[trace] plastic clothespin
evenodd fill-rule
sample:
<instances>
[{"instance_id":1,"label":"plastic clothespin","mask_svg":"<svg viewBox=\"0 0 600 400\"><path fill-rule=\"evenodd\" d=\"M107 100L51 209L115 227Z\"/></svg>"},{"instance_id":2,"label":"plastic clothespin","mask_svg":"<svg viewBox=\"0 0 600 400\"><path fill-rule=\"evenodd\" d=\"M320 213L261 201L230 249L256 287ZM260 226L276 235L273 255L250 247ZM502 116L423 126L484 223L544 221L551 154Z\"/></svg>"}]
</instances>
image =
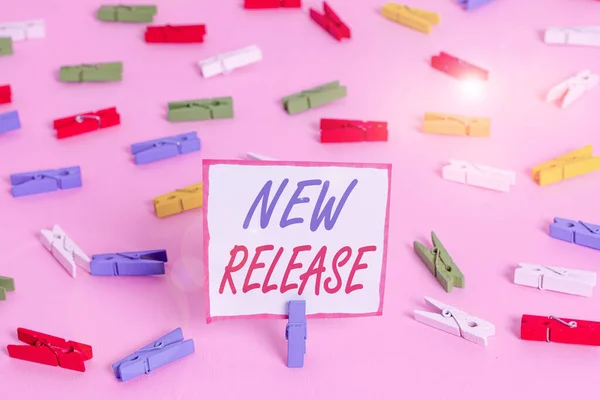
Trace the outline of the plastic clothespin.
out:
<instances>
[{"instance_id":1,"label":"plastic clothespin","mask_svg":"<svg viewBox=\"0 0 600 400\"><path fill-rule=\"evenodd\" d=\"M0 276L0 301L6 300L6 292L9 291L13 291L15 290L14 279L8 277Z\"/></svg>"},{"instance_id":2,"label":"plastic clothespin","mask_svg":"<svg viewBox=\"0 0 600 400\"><path fill-rule=\"evenodd\" d=\"M525 263L519 263L514 275L514 283L520 285L564 293L589 297L593 295L593 290L596 285L596 273L591 271L571 269L544 265Z\"/></svg>"},{"instance_id":3,"label":"plastic clothespin","mask_svg":"<svg viewBox=\"0 0 600 400\"><path fill-rule=\"evenodd\" d=\"M304 358L306 351L307 328L306 313L306 300L293 300L288 302L288 322L286 326L285 336L288 343L288 347L287 366L290 368L299 368L304 366Z\"/></svg>"},{"instance_id":4,"label":"plastic clothespin","mask_svg":"<svg viewBox=\"0 0 600 400\"><path fill-rule=\"evenodd\" d=\"M453 287L464 288L465 284L465 280L464 276L438 238L433 231L431 232L432 242L434 247L430 250L417 241L414 241L414 250L422 261L446 291L450 292Z\"/></svg>"},{"instance_id":5,"label":"plastic clothespin","mask_svg":"<svg viewBox=\"0 0 600 400\"><path fill-rule=\"evenodd\" d=\"M561 218L554 218L554 222L550 226L549 232L551 237L561 240L595 249L600 251L600 225L593 224L581 221L578 221Z\"/></svg>"}]
</instances>

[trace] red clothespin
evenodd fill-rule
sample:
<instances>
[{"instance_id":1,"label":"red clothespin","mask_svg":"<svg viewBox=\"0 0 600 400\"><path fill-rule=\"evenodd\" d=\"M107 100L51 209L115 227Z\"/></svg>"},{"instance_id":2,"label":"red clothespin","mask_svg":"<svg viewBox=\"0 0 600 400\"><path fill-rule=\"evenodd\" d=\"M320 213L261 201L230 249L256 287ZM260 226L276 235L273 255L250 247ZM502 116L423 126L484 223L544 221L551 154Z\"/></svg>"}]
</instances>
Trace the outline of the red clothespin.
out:
<instances>
[{"instance_id":1,"label":"red clothespin","mask_svg":"<svg viewBox=\"0 0 600 400\"><path fill-rule=\"evenodd\" d=\"M479 79L487 81L488 79L488 71L448 54L444 52L440 52L440 55L432 56L431 61L431 66L438 70L446 73L458 79L473 78Z\"/></svg>"},{"instance_id":2,"label":"red clothespin","mask_svg":"<svg viewBox=\"0 0 600 400\"><path fill-rule=\"evenodd\" d=\"M387 141L388 137L387 122L379 122L351 120L321 119L320 127L321 131L320 139L322 143L357 142L366 141Z\"/></svg>"},{"instance_id":3,"label":"red clothespin","mask_svg":"<svg viewBox=\"0 0 600 400\"><path fill-rule=\"evenodd\" d=\"M0 104L4 104L13 102L12 101L12 94L10 85L3 85L5 86L0 86Z\"/></svg>"},{"instance_id":4,"label":"red clothespin","mask_svg":"<svg viewBox=\"0 0 600 400\"><path fill-rule=\"evenodd\" d=\"M145 33L145 41L149 43L202 43L204 40L204 36L206 33L205 25L180 25L178 26L167 25L163 26L148 26Z\"/></svg>"},{"instance_id":5,"label":"red clothespin","mask_svg":"<svg viewBox=\"0 0 600 400\"><path fill-rule=\"evenodd\" d=\"M244 0L244 8L249 9L261 9L284 8L301 8L301 0Z\"/></svg>"},{"instance_id":6,"label":"red clothespin","mask_svg":"<svg viewBox=\"0 0 600 400\"><path fill-rule=\"evenodd\" d=\"M551 316L547 317L530 315L523 315L521 321L521 339L525 340L540 341L586 345L600 346L600 322L559 318Z\"/></svg>"},{"instance_id":7,"label":"red clothespin","mask_svg":"<svg viewBox=\"0 0 600 400\"><path fill-rule=\"evenodd\" d=\"M93 358L92 347L88 345L70 341L65 341L64 339L22 328L17 328L18 339L29 345L8 345L7 349L10 357L27 361L39 363L52 366L59 366L63 368L82 372L86 372L84 362Z\"/></svg>"},{"instance_id":8,"label":"red clothespin","mask_svg":"<svg viewBox=\"0 0 600 400\"><path fill-rule=\"evenodd\" d=\"M311 8L310 11L310 17L318 24L324 29L332 36L340 42L343 38L351 38L351 32L348 26L344 24L341 20L329 6L325 1L323 4L324 10L324 14L321 14Z\"/></svg>"},{"instance_id":9,"label":"red clothespin","mask_svg":"<svg viewBox=\"0 0 600 400\"><path fill-rule=\"evenodd\" d=\"M53 126L57 133L57 138L60 139L69 137L97 130L115 126L120 124L120 116L115 107L114 107L93 112L87 112L55 120Z\"/></svg>"}]
</instances>

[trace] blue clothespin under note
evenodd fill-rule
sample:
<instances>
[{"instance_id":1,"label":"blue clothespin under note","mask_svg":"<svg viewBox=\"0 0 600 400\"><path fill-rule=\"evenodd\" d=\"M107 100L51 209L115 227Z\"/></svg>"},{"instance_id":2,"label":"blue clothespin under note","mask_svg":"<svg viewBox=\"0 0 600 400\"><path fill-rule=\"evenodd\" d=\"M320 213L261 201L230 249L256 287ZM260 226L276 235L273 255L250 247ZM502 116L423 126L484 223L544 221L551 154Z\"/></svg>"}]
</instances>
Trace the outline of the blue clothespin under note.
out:
<instances>
[{"instance_id":1,"label":"blue clothespin under note","mask_svg":"<svg viewBox=\"0 0 600 400\"><path fill-rule=\"evenodd\" d=\"M600 250L600 225L597 225L581 221L578 221L561 218L554 218L554 222L550 226L549 230L550 236L557 239Z\"/></svg>"},{"instance_id":2,"label":"blue clothespin under note","mask_svg":"<svg viewBox=\"0 0 600 400\"><path fill-rule=\"evenodd\" d=\"M464 6L465 11L469 11L471 10L489 3L493 1L494 0L459 0L457 4Z\"/></svg>"},{"instance_id":3,"label":"blue clothespin under note","mask_svg":"<svg viewBox=\"0 0 600 400\"><path fill-rule=\"evenodd\" d=\"M285 335L288 342L288 349L287 366L291 368L298 368L303 367L304 361L304 356L306 352L307 327L306 318L306 300L294 300L288 302L288 322L286 326L286 331Z\"/></svg>"},{"instance_id":4,"label":"blue clothespin under note","mask_svg":"<svg viewBox=\"0 0 600 400\"><path fill-rule=\"evenodd\" d=\"M182 134L134 144L131 145L131 153L134 155L136 164L144 164L193 152L201 150L201 143L196 132L190 132Z\"/></svg>"},{"instance_id":5,"label":"blue clothespin under note","mask_svg":"<svg viewBox=\"0 0 600 400\"><path fill-rule=\"evenodd\" d=\"M192 339L184 340L183 334L181 328L177 328L171 332L159 338L153 342L112 365L113 371L116 378L124 382L145 374L149 374L154 370L194 353L194 343Z\"/></svg>"},{"instance_id":6,"label":"blue clothespin under note","mask_svg":"<svg viewBox=\"0 0 600 400\"><path fill-rule=\"evenodd\" d=\"M168 260L166 250L151 250L150 251L124 252L93 255L89 264L89 270L92 276L134 276L161 275L165 275L165 264Z\"/></svg>"},{"instance_id":7,"label":"blue clothespin under note","mask_svg":"<svg viewBox=\"0 0 600 400\"><path fill-rule=\"evenodd\" d=\"M21 127L18 111L14 110L16 111L11 111L6 113L0 114L0 134L20 129Z\"/></svg>"},{"instance_id":8,"label":"blue clothespin under note","mask_svg":"<svg viewBox=\"0 0 600 400\"><path fill-rule=\"evenodd\" d=\"M70 189L82 186L81 171L79 166L75 166L54 170L45 170L23 173L19 173L10 175L10 180L12 187L12 193L13 197L18 197L53 191L60 189Z\"/></svg>"}]
</instances>

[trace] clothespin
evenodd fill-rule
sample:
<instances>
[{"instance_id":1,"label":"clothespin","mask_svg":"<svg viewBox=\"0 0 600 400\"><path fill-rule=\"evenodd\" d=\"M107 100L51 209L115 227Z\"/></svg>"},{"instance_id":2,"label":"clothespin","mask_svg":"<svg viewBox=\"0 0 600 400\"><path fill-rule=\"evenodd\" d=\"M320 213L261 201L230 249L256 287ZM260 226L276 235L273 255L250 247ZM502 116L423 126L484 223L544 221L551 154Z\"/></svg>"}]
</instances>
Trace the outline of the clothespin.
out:
<instances>
[{"instance_id":1,"label":"clothespin","mask_svg":"<svg viewBox=\"0 0 600 400\"><path fill-rule=\"evenodd\" d=\"M161 218L181 213L185 211L200 208L202 207L203 203L202 182L188 186L154 198L153 203L157 217Z\"/></svg>"},{"instance_id":2,"label":"clothespin","mask_svg":"<svg viewBox=\"0 0 600 400\"><path fill-rule=\"evenodd\" d=\"M57 133L57 138L60 139L66 138L93 131L115 126L120 124L120 116L115 107L114 107L93 112L87 112L59 119L53 121L53 126Z\"/></svg>"},{"instance_id":3,"label":"clothespin","mask_svg":"<svg viewBox=\"0 0 600 400\"><path fill-rule=\"evenodd\" d=\"M59 79L62 82L99 82L122 81L123 63L121 62L112 62L110 63L87 64L68 66L63 66L60 68Z\"/></svg>"},{"instance_id":4,"label":"clothespin","mask_svg":"<svg viewBox=\"0 0 600 400\"><path fill-rule=\"evenodd\" d=\"M592 172L600 169L600 156L593 157L592 145L588 145L536 166L532 168L532 176L535 182L541 186L554 183Z\"/></svg>"},{"instance_id":5,"label":"clothespin","mask_svg":"<svg viewBox=\"0 0 600 400\"><path fill-rule=\"evenodd\" d=\"M59 225L55 224L52 230L41 229L41 242L44 246L73 278L75 278L77 269L78 266L89 271L88 267L90 259L86 254L67 234Z\"/></svg>"},{"instance_id":6,"label":"clothespin","mask_svg":"<svg viewBox=\"0 0 600 400\"><path fill-rule=\"evenodd\" d=\"M462 6L467 11L474 9L489 3L493 1L494 0L458 0L458 4Z\"/></svg>"},{"instance_id":7,"label":"clothespin","mask_svg":"<svg viewBox=\"0 0 600 400\"><path fill-rule=\"evenodd\" d=\"M552 316L547 317L523 314L521 321L521 340L541 341L583 345L600 346L600 322L582 320L578 320L567 318L560 318Z\"/></svg>"},{"instance_id":8,"label":"clothespin","mask_svg":"<svg viewBox=\"0 0 600 400\"><path fill-rule=\"evenodd\" d=\"M454 56L452 56L444 52L440 52L439 55L432 56L431 61L431 65L433 68L446 73L458 79L477 79L487 81L489 75L488 71L462 60Z\"/></svg>"},{"instance_id":9,"label":"clothespin","mask_svg":"<svg viewBox=\"0 0 600 400\"><path fill-rule=\"evenodd\" d=\"M250 159L262 161L277 161L276 159L265 156L255 153L248 152L246 156Z\"/></svg>"},{"instance_id":10,"label":"clothespin","mask_svg":"<svg viewBox=\"0 0 600 400\"><path fill-rule=\"evenodd\" d=\"M591 271L571 269L566 268L525 263L518 263L519 267L515 269L514 280L515 284L531 287L536 287L542 290L547 290L576 295L591 297L596 283L596 273Z\"/></svg>"},{"instance_id":11,"label":"clothespin","mask_svg":"<svg viewBox=\"0 0 600 400\"><path fill-rule=\"evenodd\" d=\"M19 116L18 111L14 110L6 113L0 114L0 134L6 133L12 131L20 129L21 125Z\"/></svg>"},{"instance_id":12,"label":"clothespin","mask_svg":"<svg viewBox=\"0 0 600 400\"><path fill-rule=\"evenodd\" d=\"M414 250L422 261L446 291L449 292L455 287L464 288L465 285L464 276L438 238L433 231L431 234L432 242L434 247L430 250L417 241L414 241Z\"/></svg>"},{"instance_id":13,"label":"clothespin","mask_svg":"<svg viewBox=\"0 0 600 400\"><path fill-rule=\"evenodd\" d=\"M422 131L427 133L468 136L489 137L491 128L491 119L480 117L469 117L458 115L438 113L426 112L424 118Z\"/></svg>"},{"instance_id":14,"label":"clothespin","mask_svg":"<svg viewBox=\"0 0 600 400\"><path fill-rule=\"evenodd\" d=\"M487 346L488 337L495 335L495 326L490 322L471 315L461 310L426 296L424 301L440 311L436 313L414 310L414 317L417 321L434 328L461 337L470 342L481 345Z\"/></svg>"},{"instance_id":15,"label":"clothespin","mask_svg":"<svg viewBox=\"0 0 600 400\"><path fill-rule=\"evenodd\" d=\"M12 97L11 86L9 85L2 85L4 86L0 86L0 104L7 104L12 102Z\"/></svg>"},{"instance_id":16,"label":"clothespin","mask_svg":"<svg viewBox=\"0 0 600 400\"><path fill-rule=\"evenodd\" d=\"M81 187L82 185L81 171L79 166L75 166L54 170L43 170L23 173L19 173L10 175L10 179L12 187L12 193L13 197L18 197L54 191L61 189L63 190Z\"/></svg>"},{"instance_id":17,"label":"clothespin","mask_svg":"<svg viewBox=\"0 0 600 400\"><path fill-rule=\"evenodd\" d=\"M306 311L306 300L293 300L288 302L288 322L286 326L285 336L288 343L288 347L287 366L290 368L299 368L304 366L304 358L306 351L307 328Z\"/></svg>"},{"instance_id":18,"label":"clothespin","mask_svg":"<svg viewBox=\"0 0 600 400\"><path fill-rule=\"evenodd\" d=\"M236 69L258 62L262 60L262 54L260 49L257 45L253 45L231 52L223 53L211 58L199 62L199 66L203 77L208 78L218 75L227 74Z\"/></svg>"},{"instance_id":19,"label":"clothespin","mask_svg":"<svg viewBox=\"0 0 600 400\"><path fill-rule=\"evenodd\" d=\"M244 9L262 9L285 8L301 8L301 0L244 0Z\"/></svg>"},{"instance_id":20,"label":"clothespin","mask_svg":"<svg viewBox=\"0 0 600 400\"><path fill-rule=\"evenodd\" d=\"M592 73L588 70L586 70L579 73L575 76L553 87L548 93L546 98L546 102L552 102L558 100L561 104L561 108L565 108L567 107L586 93L597 86L600 81L600 76Z\"/></svg>"},{"instance_id":21,"label":"clothespin","mask_svg":"<svg viewBox=\"0 0 600 400\"><path fill-rule=\"evenodd\" d=\"M334 81L326 84L302 91L283 98L282 103L285 110L292 115L333 102L347 96L347 90L346 86L340 86L339 81Z\"/></svg>"},{"instance_id":22,"label":"clothespin","mask_svg":"<svg viewBox=\"0 0 600 400\"><path fill-rule=\"evenodd\" d=\"M321 119L320 126L321 132L320 139L322 143L354 142L371 141L387 141L388 137L387 122L364 121L354 120Z\"/></svg>"},{"instance_id":23,"label":"clothespin","mask_svg":"<svg viewBox=\"0 0 600 400\"><path fill-rule=\"evenodd\" d=\"M136 165L145 164L193 152L200 151L201 147L201 143L196 132L190 132L173 136L137 143L131 145L131 152L134 156Z\"/></svg>"},{"instance_id":24,"label":"clothespin","mask_svg":"<svg viewBox=\"0 0 600 400\"><path fill-rule=\"evenodd\" d=\"M153 22L153 18L157 12L157 7L153 5L143 5L139 6L127 5L118 5L114 6L106 5L99 8L97 14L97 18L102 21L131 22L137 22L142 23Z\"/></svg>"},{"instance_id":25,"label":"clothespin","mask_svg":"<svg viewBox=\"0 0 600 400\"><path fill-rule=\"evenodd\" d=\"M581 221L578 221L561 218L554 218L554 222L550 224L549 231L551 237L561 240L595 249L600 250L600 225L597 225Z\"/></svg>"},{"instance_id":26,"label":"clothespin","mask_svg":"<svg viewBox=\"0 0 600 400\"><path fill-rule=\"evenodd\" d=\"M9 291L14 291L15 287L13 278L6 277L2 276L0 276L0 301L6 300L6 292Z\"/></svg>"},{"instance_id":27,"label":"clothespin","mask_svg":"<svg viewBox=\"0 0 600 400\"><path fill-rule=\"evenodd\" d=\"M45 334L22 328L17 328L18 340L28 344L27 346L23 345L8 345L7 348L9 356L18 359L53 366L59 366L62 368L81 372L85 372L85 366L84 362L93 358L92 346L72 341L67 341L61 338Z\"/></svg>"},{"instance_id":28,"label":"clothespin","mask_svg":"<svg viewBox=\"0 0 600 400\"><path fill-rule=\"evenodd\" d=\"M343 23L337 15L326 2L323 3L324 11L324 15L311 8L310 11L310 17L333 37L340 42L344 38L351 38L351 32L349 27Z\"/></svg>"},{"instance_id":29,"label":"clothespin","mask_svg":"<svg viewBox=\"0 0 600 400\"><path fill-rule=\"evenodd\" d=\"M165 264L168 260L166 250L160 250L156 250L129 252L110 253L94 255L93 254L88 266L84 267L94 276L134 276L165 275Z\"/></svg>"},{"instance_id":30,"label":"clothespin","mask_svg":"<svg viewBox=\"0 0 600 400\"><path fill-rule=\"evenodd\" d=\"M183 334L181 328L177 328L169 333L157 339L148 345L120 360L112 365L113 371L116 378L124 382L145 374L149 374L153 371L159 368L190 355L195 351L193 339L184 340Z\"/></svg>"},{"instance_id":31,"label":"clothespin","mask_svg":"<svg viewBox=\"0 0 600 400\"><path fill-rule=\"evenodd\" d=\"M394 3L388 3L383 6L381 12L384 17L390 20L415 30L428 34L432 31L432 25L438 25L440 22L440 15L437 13L425 10L409 7L408 6Z\"/></svg>"},{"instance_id":32,"label":"clothespin","mask_svg":"<svg viewBox=\"0 0 600 400\"><path fill-rule=\"evenodd\" d=\"M545 30L544 41L547 44L560 44L569 45L592 46L600 47L600 26L575 26L571 27L551 27Z\"/></svg>"},{"instance_id":33,"label":"clothespin","mask_svg":"<svg viewBox=\"0 0 600 400\"><path fill-rule=\"evenodd\" d=\"M10 37L14 41L20 41L28 39L45 38L45 24L44 20L33 20L31 21L0 23L0 37Z\"/></svg>"},{"instance_id":34,"label":"clothespin","mask_svg":"<svg viewBox=\"0 0 600 400\"><path fill-rule=\"evenodd\" d=\"M470 163L466 161L454 160L450 160L450 164L442 167L442 177L446 180L466 184L472 186L484 188L504 192L509 192L512 185L515 185L516 177L514 171L504 170L482 165Z\"/></svg>"},{"instance_id":35,"label":"clothespin","mask_svg":"<svg viewBox=\"0 0 600 400\"><path fill-rule=\"evenodd\" d=\"M204 40L204 36L206 33L205 25L167 25L163 26L147 26L145 34L145 41L148 43L202 43Z\"/></svg>"},{"instance_id":36,"label":"clothespin","mask_svg":"<svg viewBox=\"0 0 600 400\"><path fill-rule=\"evenodd\" d=\"M13 41L11 37L0 37L0 55L11 55L14 53L13 46Z\"/></svg>"},{"instance_id":37,"label":"clothespin","mask_svg":"<svg viewBox=\"0 0 600 400\"><path fill-rule=\"evenodd\" d=\"M168 103L168 121L174 122L219 119L228 119L233 118L234 114L233 109L233 97L223 97L219 98L181 101Z\"/></svg>"}]
</instances>

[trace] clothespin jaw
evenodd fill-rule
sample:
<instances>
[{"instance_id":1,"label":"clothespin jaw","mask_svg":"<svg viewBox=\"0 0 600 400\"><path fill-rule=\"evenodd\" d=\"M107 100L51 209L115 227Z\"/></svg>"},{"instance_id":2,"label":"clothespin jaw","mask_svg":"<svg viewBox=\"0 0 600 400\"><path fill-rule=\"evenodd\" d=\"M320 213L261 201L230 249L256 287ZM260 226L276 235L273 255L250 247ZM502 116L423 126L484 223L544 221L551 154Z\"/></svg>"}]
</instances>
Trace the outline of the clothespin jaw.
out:
<instances>
[{"instance_id":1,"label":"clothespin jaw","mask_svg":"<svg viewBox=\"0 0 600 400\"><path fill-rule=\"evenodd\" d=\"M182 329L178 328L157 339L148 345L120 360L112 365L113 371L116 378L124 382L145 374L149 374L153 371L159 368L189 355L195 352L194 343L192 339L184 340Z\"/></svg>"},{"instance_id":2,"label":"clothespin jaw","mask_svg":"<svg viewBox=\"0 0 600 400\"><path fill-rule=\"evenodd\" d=\"M83 251L66 233L60 226L56 224L51 231L42 228L40 240L43 245L55 258L74 279L76 276L77 267L83 268L89 272L89 265L90 259Z\"/></svg>"},{"instance_id":3,"label":"clothespin jaw","mask_svg":"<svg viewBox=\"0 0 600 400\"><path fill-rule=\"evenodd\" d=\"M283 98L282 100L282 104L285 110L292 115L330 103L347 96L347 90L346 86L341 86L339 81L329 82L329 83L306 90Z\"/></svg>"},{"instance_id":4,"label":"clothespin jaw","mask_svg":"<svg viewBox=\"0 0 600 400\"><path fill-rule=\"evenodd\" d=\"M129 22L135 22L142 23L153 22L153 18L157 12L157 7L153 5L132 6L130 5L118 5L116 6L102 6L98 9L97 18L102 21Z\"/></svg>"},{"instance_id":5,"label":"clothespin jaw","mask_svg":"<svg viewBox=\"0 0 600 400\"><path fill-rule=\"evenodd\" d=\"M9 291L13 291L15 290L14 279L8 277L0 276L0 301L2 301L6 300L6 292Z\"/></svg>"},{"instance_id":6,"label":"clothespin jaw","mask_svg":"<svg viewBox=\"0 0 600 400\"><path fill-rule=\"evenodd\" d=\"M0 86L0 104L7 104L12 102L12 95L11 86L9 85L4 85Z\"/></svg>"},{"instance_id":7,"label":"clothespin jaw","mask_svg":"<svg viewBox=\"0 0 600 400\"><path fill-rule=\"evenodd\" d=\"M193 209L201 208L203 204L202 182L159 196L153 199L153 203L157 217L162 218L184 212Z\"/></svg>"},{"instance_id":8,"label":"clothespin jaw","mask_svg":"<svg viewBox=\"0 0 600 400\"><path fill-rule=\"evenodd\" d=\"M304 364L304 358L306 351L307 328L306 317L306 300L294 300L288 302L288 321L286 328L285 336L288 343L288 351L287 366L290 368L301 368Z\"/></svg>"},{"instance_id":9,"label":"clothespin jaw","mask_svg":"<svg viewBox=\"0 0 600 400\"><path fill-rule=\"evenodd\" d=\"M431 235L434 248L430 250L424 245L414 240L414 250L419 257L442 286L448 292L452 291L453 287L464 288L465 285L464 276L460 270L456 265L445 248L437 237L433 231Z\"/></svg>"},{"instance_id":10,"label":"clothespin jaw","mask_svg":"<svg viewBox=\"0 0 600 400\"><path fill-rule=\"evenodd\" d=\"M554 218L554 222L550 225L549 232L551 237L561 240L580 245L600 250L600 225L593 224L581 221L578 221L561 218Z\"/></svg>"},{"instance_id":11,"label":"clothespin jaw","mask_svg":"<svg viewBox=\"0 0 600 400\"><path fill-rule=\"evenodd\" d=\"M583 345L600 346L600 322L581 320L551 316L547 317L543 316L528 315L524 314L521 320L521 340L542 341Z\"/></svg>"},{"instance_id":12,"label":"clothespin jaw","mask_svg":"<svg viewBox=\"0 0 600 400\"><path fill-rule=\"evenodd\" d=\"M425 133L441 134L467 136L486 137L490 137L491 125L491 119L480 117L468 117L460 115L426 112L424 118L422 130Z\"/></svg>"},{"instance_id":13,"label":"clothespin jaw","mask_svg":"<svg viewBox=\"0 0 600 400\"><path fill-rule=\"evenodd\" d=\"M515 269L514 278L514 283L520 285L569 294L589 297L593 295L593 290L596 285L596 273L591 271L572 269L550 266L526 263L519 263L519 267Z\"/></svg>"},{"instance_id":14,"label":"clothespin jaw","mask_svg":"<svg viewBox=\"0 0 600 400\"><path fill-rule=\"evenodd\" d=\"M384 17L390 20L415 30L428 34L432 31L432 25L438 25L440 22L440 15L430 11L409 7L408 6L394 3L388 3L383 6L381 12Z\"/></svg>"},{"instance_id":15,"label":"clothespin jaw","mask_svg":"<svg viewBox=\"0 0 600 400\"><path fill-rule=\"evenodd\" d=\"M54 119L53 126L56 131L57 139L62 139L90 132L115 126L120 125L120 115L115 107L105 109L94 112L86 112L55 120Z\"/></svg>"},{"instance_id":16,"label":"clothespin jaw","mask_svg":"<svg viewBox=\"0 0 600 400\"><path fill-rule=\"evenodd\" d=\"M155 250L132 252L109 253L103 254L93 255L90 262L89 267L91 275L98 276L138 276L161 275L165 275L165 264L168 260L167 254L166 250Z\"/></svg>"},{"instance_id":17,"label":"clothespin jaw","mask_svg":"<svg viewBox=\"0 0 600 400\"><path fill-rule=\"evenodd\" d=\"M324 15L311 8L309 11L311 19L312 19L333 37L340 42L344 38L351 39L351 32L348 26L344 24L338 16L325 1L323 4L324 10Z\"/></svg>"},{"instance_id":18,"label":"clothespin jaw","mask_svg":"<svg viewBox=\"0 0 600 400\"><path fill-rule=\"evenodd\" d=\"M232 97L223 97L219 98L181 101L168 103L168 121L173 122L190 121L214 119L228 119L233 118L233 101Z\"/></svg>"},{"instance_id":19,"label":"clothespin jaw","mask_svg":"<svg viewBox=\"0 0 600 400\"><path fill-rule=\"evenodd\" d=\"M147 26L145 34L145 41L148 43L202 43L204 40L204 36L206 33L206 29L205 25L165 25L163 26Z\"/></svg>"},{"instance_id":20,"label":"clothespin jaw","mask_svg":"<svg viewBox=\"0 0 600 400\"><path fill-rule=\"evenodd\" d=\"M17 130L21 128L21 124L19 115L17 109L6 113L0 114L0 134L6 133L12 131Z\"/></svg>"},{"instance_id":21,"label":"clothespin jaw","mask_svg":"<svg viewBox=\"0 0 600 400\"><path fill-rule=\"evenodd\" d=\"M592 145L588 145L536 166L532 168L532 178L538 185L542 186L554 183L592 172L600 169L600 156L593 157L593 152Z\"/></svg>"},{"instance_id":22,"label":"clothespin jaw","mask_svg":"<svg viewBox=\"0 0 600 400\"><path fill-rule=\"evenodd\" d=\"M14 51L13 48L13 41L11 37L0 37L0 55L12 55Z\"/></svg>"},{"instance_id":23,"label":"clothespin jaw","mask_svg":"<svg viewBox=\"0 0 600 400\"><path fill-rule=\"evenodd\" d=\"M92 346L72 341L66 341L61 338L45 334L22 328L17 328L18 340L27 344L27 346L21 345L7 345L9 357L52 366L59 366L62 368L81 372L85 372L85 367L84 362L93 358Z\"/></svg>"},{"instance_id":24,"label":"clothespin jaw","mask_svg":"<svg viewBox=\"0 0 600 400\"><path fill-rule=\"evenodd\" d=\"M110 63L87 64L68 66L61 66L59 74L59 80L62 82L103 82L122 81L123 63L121 62L112 62Z\"/></svg>"},{"instance_id":25,"label":"clothespin jaw","mask_svg":"<svg viewBox=\"0 0 600 400\"><path fill-rule=\"evenodd\" d=\"M81 171L79 166L69 167L56 170L45 170L14 174L10 175L10 179L12 186L12 193L13 197L18 197L53 191L60 189L65 190L80 187L82 186Z\"/></svg>"},{"instance_id":26,"label":"clothespin jaw","mask_svg":"<svg viewBox=\"0 0 600 400\"><path fill-rule=\"evenodd\" d=\"M145 164L189 153L200 151L201 147L201 143L195 131L174 136L133 144L131 146L131 152L134 157L136 165Z\"/></svg>"},{"instance_id":27,"label":"clothespin jaw","mask_svg":"<svg viewBox=\"0 0 600 400\"><path fill-rule=\"evenodd\" d=\"M264 9L287 8L301 8L301 0L244 0L244 9Z\"/></svg>"},{"instance_id":28,"label":"clothespin jaw","mask_svg":"<svg viewBox=\"0 0 600 400\"><path fill-rule=\"evenodd\" d=\"M489 3L493 1L494 0L458 0L458 4L462 6L467 11L469 11Z\"/></svg>"},{"instance_id":29,"label":"clothespin jaw","mask_svg":"<svg viewBox=\"0 0 600 400\"><path fill-rule=\"evenodd\" d=\"M546 98L546 102L552 102L557 100L561 100L561 108L565 108L584 95L588 91L596 87L600 81L600 76L588 70L584 70L573 77L553 87L548 93Z\"/></svg>"}]
</instances>

